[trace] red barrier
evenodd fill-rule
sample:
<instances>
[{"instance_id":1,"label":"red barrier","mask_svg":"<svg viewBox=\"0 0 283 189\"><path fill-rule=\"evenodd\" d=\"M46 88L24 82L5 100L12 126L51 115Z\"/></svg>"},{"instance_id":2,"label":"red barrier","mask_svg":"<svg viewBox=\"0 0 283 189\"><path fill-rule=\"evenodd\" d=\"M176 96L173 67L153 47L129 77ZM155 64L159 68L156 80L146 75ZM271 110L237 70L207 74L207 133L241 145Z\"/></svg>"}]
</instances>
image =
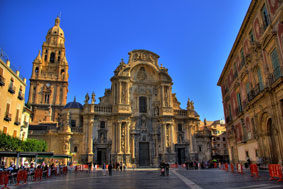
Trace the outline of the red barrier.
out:
<instances>
[{"instance_id":1,"label":"red barrier","mask_svg":"<svg viewBox=\"0 0 283 189\"><path fill-rule=\"evenodd\" d=\"M38 177L40 182L41 181L43 173L42 169L38 168L36 170L35 168L34 176L34 180L32 181L36 181Z\"/></svg>"},{"instance_id":2,"label":"red barrier","mask_svg":"<svg viewBox=\"0 0 283 189\"><path fill-rule=\"evenodd\" d=\"M68 170L67 167L63 167L62 169L62 173L64 174L68 174L67 173Z\"/></svg>"},{"instance_id":3,"label":"red barrier","mask_svg":"<svg viewBox=\"0 0 283 189\"><path fill-rule=\"evenodd\" d=\"M229 168L228 167L228 163L226 163L224 164L225 168L225 172L226 170L228 173Z\"/></svg>"},{"instance_id":4,"label":"red barrier","mask_svg":"<svg viewBox=\"0 0 283 189\"><path fill-rule=\"evenodd\" d=\"M170 164L170 168L177 168L177 164Z\"/></svg>"},{"instance_id":5,"label":"red barrier","mask_svg":"<svg viewBox=\"0 0 283 189\"><path fill-rule=\"evenodd\" d=\"M25 183L26 185L27 179L28 174L27 171L23 170L19 170L17 174L17 182L16 186L20 185L20 181L24 181L24 185Z\"/></svg>"},{"instance_id":6,"label":"red barrier","mask_svg":"<svg viewBox=\"0 0 283 189\"><path fill-rule=\"evenodd\" d=\"M241 174L243 174L243 169L242 164L238 163L237 166L237 172Z\"/></svg>"},{"instance_id":7,"label":"red barrier","mask_svg":"<svg viewBox=\"0 0 283 189\"><path fill-rule=\"evenodd\" d=\"M9 172L3 171L1 172L0 173L0 185L4 185L3 189L5 186L5 188L9 188L7 186L9 179Z\"/></svg>"},{"instance_id":8,"label":"red barrier","mask_svg":"<svg viewBox=\"0 0 283 189\"><path fill-rule=\"evenodd\" d=\"M253 176L258 177L259 177L258 174L258 169L256 164L250 164L250 169L252 178Z\"/></svg>"},{"instance_id":9,"label":"red barrier","mask_svg":"<svg viewBox=\"0 0 283 189\"><path fill-rule=\"evenodd\" d=\"M214 163L214 168L217 168L217 163Z\"/></svg>"},{"instance_id":10,"label":"red barrier","mask_svg":"<svg viewBox=\"0 0 283 189\"><path fill-rule=\"evenodd\" d=\"M231 172L234 173L234 167L233 163L230 164Z\"/></svg>"},{"instance_id":11,"label":"red barrier","mask_svg":"<svg viewBox=\"0 0 283 189\"><path fill-rule=\"evenodd\" d=\"M276 181L278 182L282 181L282 168L280 164L269 164L268 166L269 170L270 178L271 176L270 180L275 180L274 176L275 177L277 177L280 179Z\"/></svg>"}]
</instances>

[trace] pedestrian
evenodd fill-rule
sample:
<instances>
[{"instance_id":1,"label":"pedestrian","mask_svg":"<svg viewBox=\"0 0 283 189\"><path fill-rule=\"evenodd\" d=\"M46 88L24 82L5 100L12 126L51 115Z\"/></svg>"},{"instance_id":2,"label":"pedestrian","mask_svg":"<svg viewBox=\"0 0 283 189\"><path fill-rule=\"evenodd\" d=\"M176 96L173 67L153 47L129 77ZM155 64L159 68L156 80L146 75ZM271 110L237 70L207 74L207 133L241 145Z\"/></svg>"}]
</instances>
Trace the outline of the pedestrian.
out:
<instances>
[{"instance_id":1,"label":"pedestrian","mask_svg":"<svg viewBox=\"0 0 283 189\"><path fill-rule=\"evenodd\" d=\"M92 164L90 161L88 164L88 173L92 172L91 171L91 168Z\"/></svg>"},{"instance_id":2,"label":"pedestrian","mask_svg":"<svg viewBox=\"0 0 283 189\"><path fill-rule=\"evenodd\" d=\"M169 176L169 165L168 161L165 165L166 175L167 176Z\"/></svg>"},{"instance_id":3,"label":"pedestrian","mask_svg":"<svg viewBox=\"0 0 283 189\"><path fill-rule=\"evenodd\" d=\"M120 170L119 169L119 165L120 166L118 162L116 162L116 171Z\"/></svg>"},{"instance_id":4,"label":"pedestrian","mask_svg":"<svg viewBox=\"0 0 283 189\"><path fill-rule=\"evenodd\" d=\"M106 169L105 171L106 167L105 163L104 162L102 167L103 171L103 176L106 176Z\"/></svg>"},{"instance_id":5,"label":"pedestrian","mask_svg":"<svg viewBox=\"0 0 283 189\"><path fill-rule=\"evenodd\" d=\"M121 161L120 163L120 171L122 172L123 167L123 163Z\"/></svg>"},{"instance_id":6,"label":"pedestrian","mask_svg":"<svg viewBox=\"0 0 283 189\"><path fill-rule=\"evenodd\" d=\"M160 167L161 175L159 176L165 176L165 163L163 162L160 163Z\"/></svg>"},{"instance_id":7,"label":"pedestrian","mask_svg":"<svg viewBox=\"0 0 283 189\"><path fill-rule=\"evenodd\" d=\"M109 174L109 176L112 176L112 164L111 162L108 166Z\"/></svg>"}]
</instances>

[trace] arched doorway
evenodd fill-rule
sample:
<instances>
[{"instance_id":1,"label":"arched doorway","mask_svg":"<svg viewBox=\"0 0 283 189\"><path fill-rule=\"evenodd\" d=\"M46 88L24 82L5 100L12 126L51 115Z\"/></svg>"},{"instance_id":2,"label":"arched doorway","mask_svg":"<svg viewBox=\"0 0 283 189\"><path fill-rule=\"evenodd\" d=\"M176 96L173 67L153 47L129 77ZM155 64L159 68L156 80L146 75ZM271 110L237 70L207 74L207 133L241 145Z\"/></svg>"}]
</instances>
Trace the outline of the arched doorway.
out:
<instances>
[{"instance_id":1,"label":"arched doorway","mask_svg":"<svg viewBox=\"0 0 283 189\"><path fill-rule=\"evenodd\" d=\"M267 131L269 143L270 155L270 159L272 164L273 163L277 164L278 162L278 158L277 143L275 138L276 134L276 130L273 126L272 120L270 117L267 122Z\"/></svg>"}]
</instances>

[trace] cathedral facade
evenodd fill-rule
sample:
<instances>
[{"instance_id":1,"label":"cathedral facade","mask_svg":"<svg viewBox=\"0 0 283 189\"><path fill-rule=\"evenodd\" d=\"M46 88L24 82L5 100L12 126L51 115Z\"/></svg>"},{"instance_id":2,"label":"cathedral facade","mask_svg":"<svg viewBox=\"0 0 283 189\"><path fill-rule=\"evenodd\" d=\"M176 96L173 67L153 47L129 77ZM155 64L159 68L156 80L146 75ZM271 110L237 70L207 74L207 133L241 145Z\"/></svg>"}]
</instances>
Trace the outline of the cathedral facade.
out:
<instances>
[{"instance_id":1,"label":"cathedral facade","mask_svg":"<svg viewBox=\"0 0 283 189\"><path fill-rule=\"evenodd\" d=\"M200 121L199 116L194 109L194 103L188 99L187 109L181 109L180 104L172 90L173 83L171 78L168 73L168 69L158 64L158 55L152 52L145 50L134 50L129 53L129 58L127 64L122 60L114 72L114 74L111 78L111 88L105 90L104 96L99 98L99 103L96 103L96 98L94 93L85 95L85 100L83 105L75 100L65 105L56 116L50 107L47 113L49 122L40 118L41 114L33 120L44 120L39 123L35 123L30 129L29 136L33 138L43 139L47 142L48 150L58 154L63 154L72 155L74 161L81 163L92 162L100 163L121 162L131 165L151 167L157 167L161 161L181 164L189 160L195 160L206 161L211 159L211 136L209 130L204 129L200 133L198 128ZM67 86L64 81L58 80L60 84L54 83L54 86ZM55 102L58 97L55 95L49 103L52 106L51 102ZM61 70L59 61L56 69ZM64 67L66 74L68 67ZM51 94L55 89L51 88ZM55 121L55 117L61 118ZM58 74L62 74L59 70Z\"/></svg>"}]
</instances>

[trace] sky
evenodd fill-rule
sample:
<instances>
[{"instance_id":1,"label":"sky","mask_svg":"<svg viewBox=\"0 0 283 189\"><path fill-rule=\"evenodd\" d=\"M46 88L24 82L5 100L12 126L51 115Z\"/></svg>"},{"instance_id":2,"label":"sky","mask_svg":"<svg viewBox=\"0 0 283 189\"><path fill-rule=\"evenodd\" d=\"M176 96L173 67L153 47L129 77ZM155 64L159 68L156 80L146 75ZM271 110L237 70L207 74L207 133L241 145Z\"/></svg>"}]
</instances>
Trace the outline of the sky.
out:
<instances>
[{"instance_id":1,"label":"sky","mask_svg":"<svg viewBox=\"0 0 283 189\"><path fill-rule=\"evenodd\" d=\"M69 66L69 88L67 102L73 101L74 97L83 105L85 94L95 92L97 98L103 96L105 89L111 87L110 79L113 75L122 58L127 62L129 52L135 49L145 49L160 55L159 63L166 67L173 80L172 92L176 94L177 98L181 104L181 108L186 108L188 98L194 101L195 109L200 114L200 119L215 120L224 119L221 90L217 83L221 73L248 9L251 0L238 0L234 1L226 0L204 0L200 1L192 0L105 0L80 1L56 0L0 0L0 17L1 21L0 38L0 47L4 50L13 66L20 70L20 74L27 78L27 85L25 99L28 100L29 82L32 70L32 63L41 48L48 30L54 26L55 19L61 12L61 20L60 27L64 30L66 55Z\"/></svg>"}]
</instances>

